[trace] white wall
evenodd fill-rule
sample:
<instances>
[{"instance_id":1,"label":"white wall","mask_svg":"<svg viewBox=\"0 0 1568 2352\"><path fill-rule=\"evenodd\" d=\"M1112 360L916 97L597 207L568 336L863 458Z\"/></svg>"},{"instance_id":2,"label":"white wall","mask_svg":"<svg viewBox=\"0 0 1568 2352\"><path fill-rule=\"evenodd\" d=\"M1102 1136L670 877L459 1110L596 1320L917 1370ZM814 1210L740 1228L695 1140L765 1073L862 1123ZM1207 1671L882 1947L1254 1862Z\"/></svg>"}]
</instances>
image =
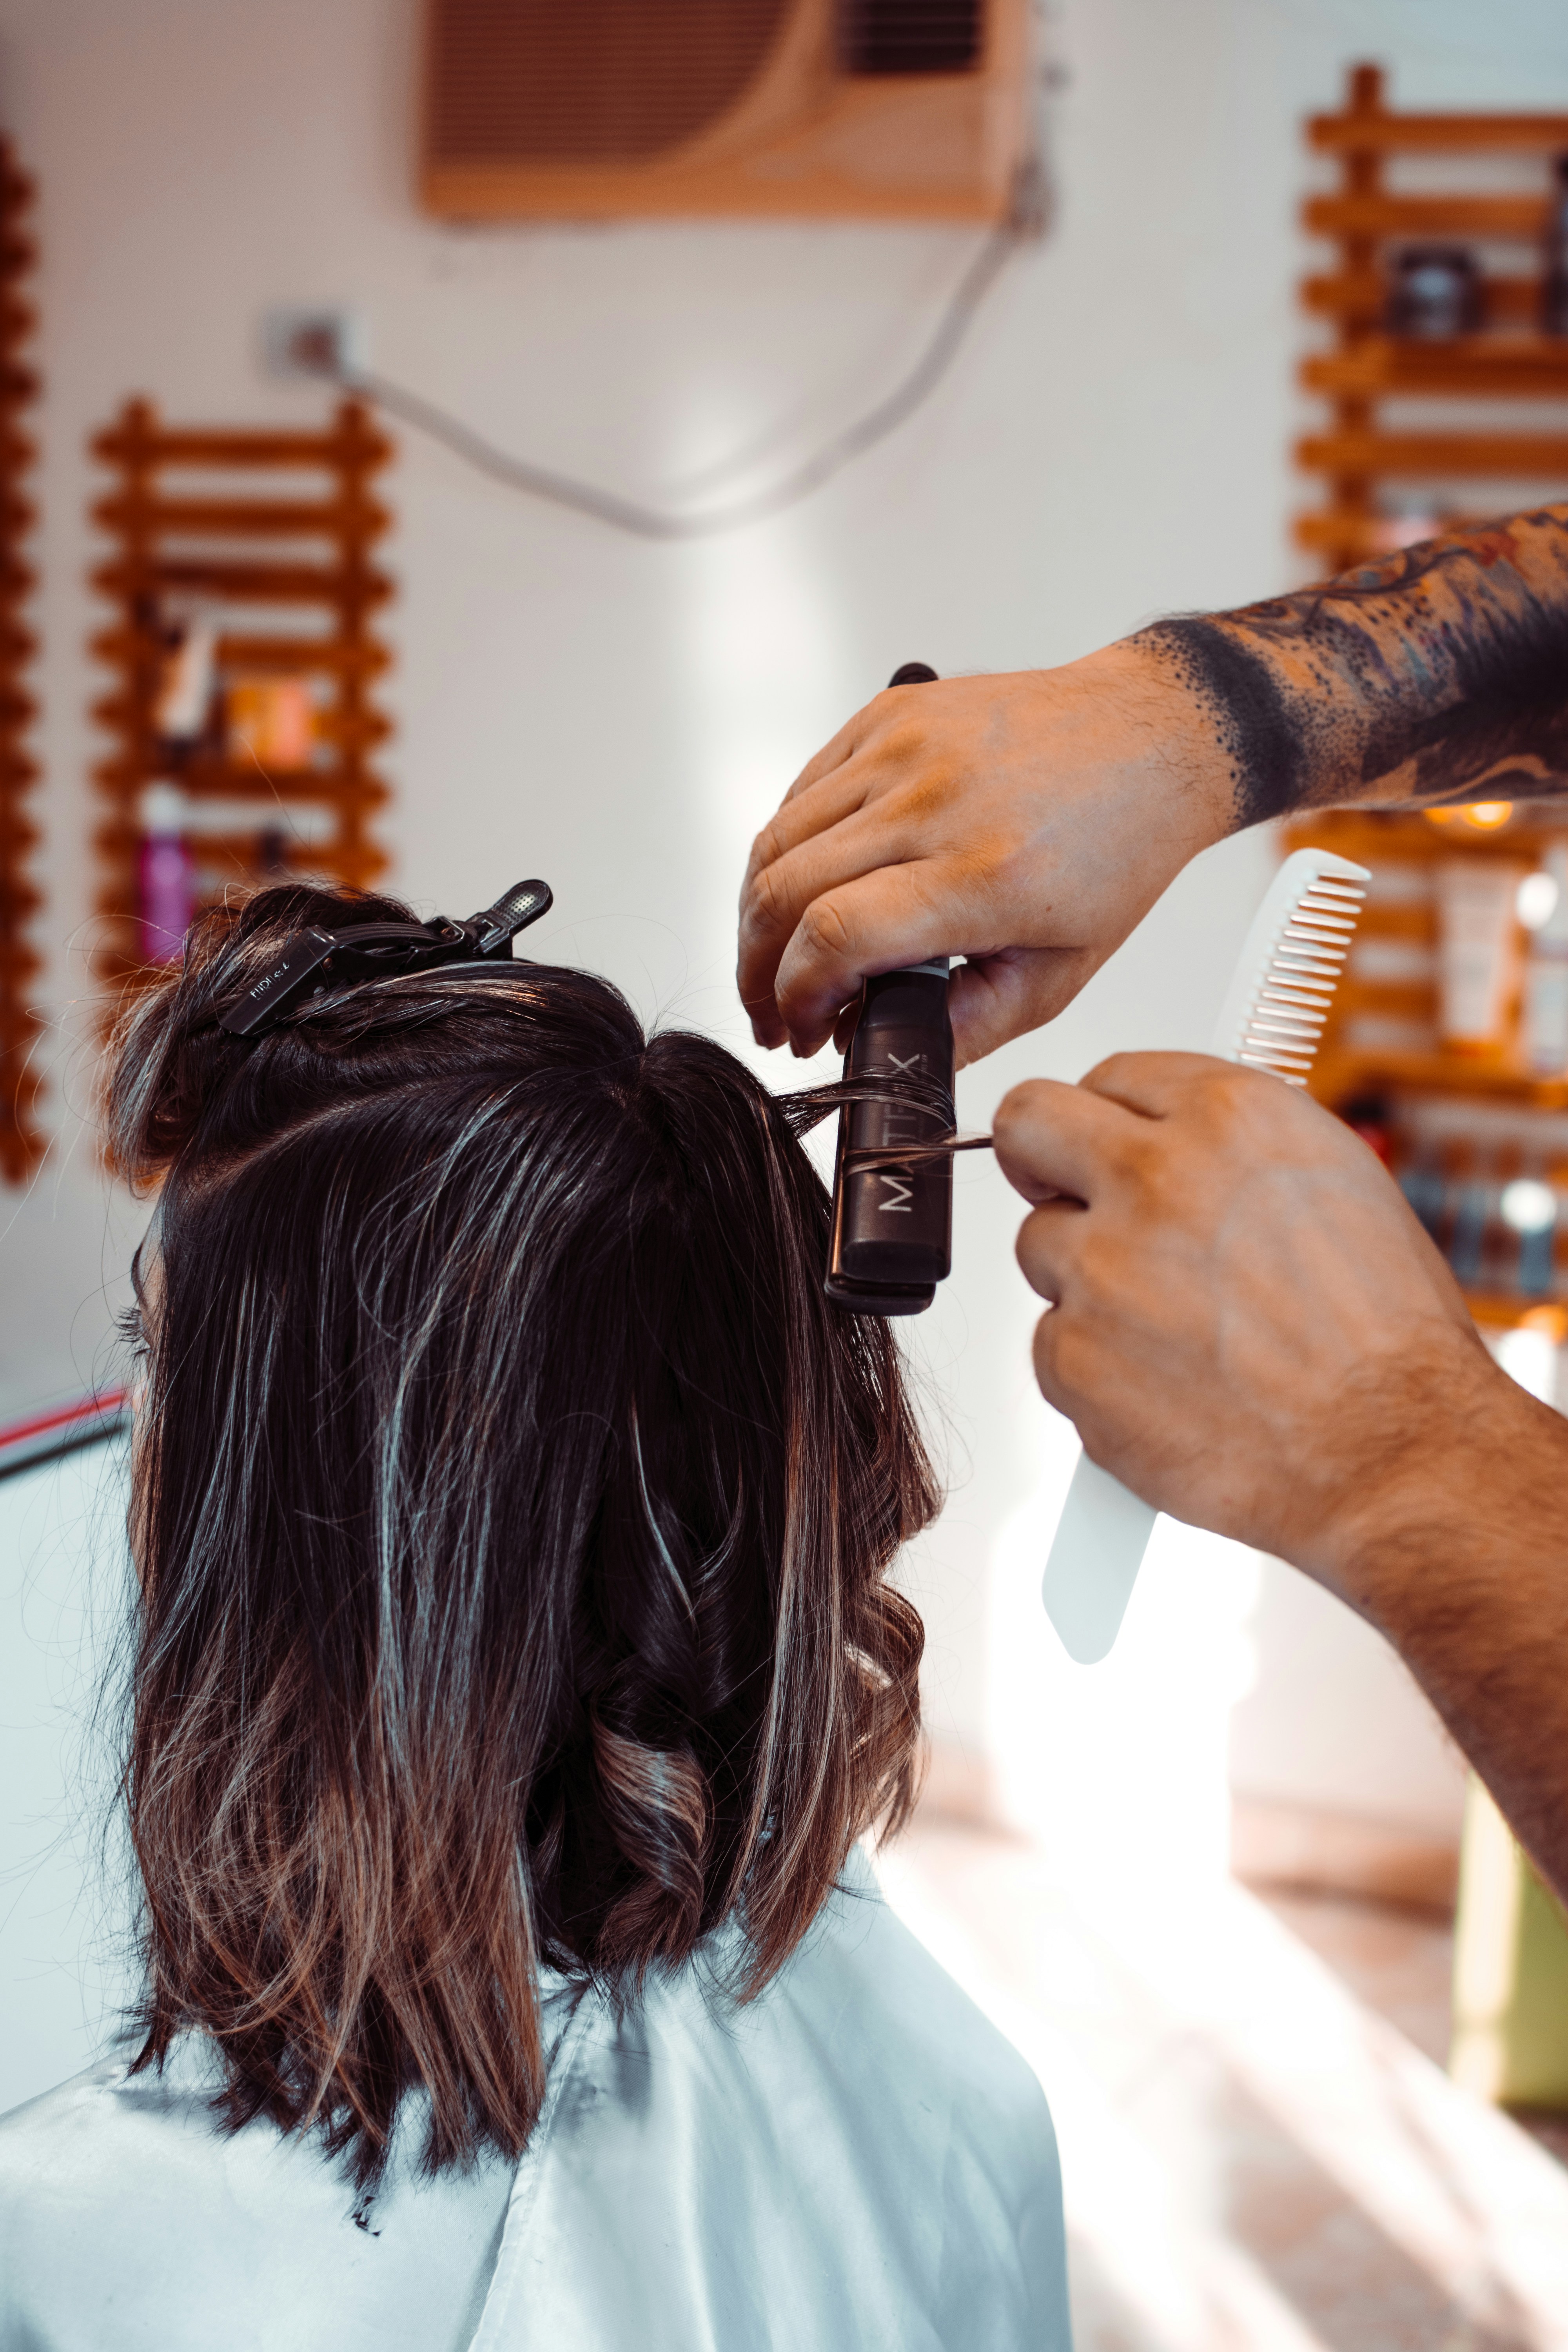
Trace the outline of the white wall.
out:
<instances>
[{"instance_id":1,"label":"white wall","mask_svg":"<svg viewBox=\"0 0 1568 2352\"><path fill-rule=\"evenodd\" d=\"M1045 108L1056 213L1049 237L1009 266L951 378L912 425L804 507L734 539L679 549L642 546L505 494L408 436L391 487L397 511L395 879L424 904L462 913L519 871L544 873L558 893L550 947L610 971L643 1007L742 1039L731 988L733 896L746 844L803 761L899 661L919 656L946 671L1062 661L1165 609L1238 602L1297 575L1286 537L1289 473L1302 113L1335 100L1348 59L1383 57L1403 103L1568 106L1568 16L1543 0L1065 0L1046 25L1047 53L1067 79ZM89 900L89 433L132 390L192 420L311 417L313 395L264 381L254 359L258 312L275 300L351 299L367 315L376 362L518 451L640 495L673 497L738 448L795 455L885 387L913 354L972 249L965 232L910 227L676 225L461 231L423 221L411 204L412 0L0 0L0 110L42 184L43 587L48 1006L58 1013L83 989L80 941ZM1025 1354L1033 1310L1010 1262L1016 1208L992 1168L970 1161L960 1175L956 1276L918 1340L950 1423L956 1495L919 1571L931 1629L931 1706L938 1724L978 1742L984 1731L985 1602L1005 1528L1034 1505L1044 1435ZM1268 863L1267 845L1243 840L1202 861L1058 1024L964 1078L963 1117L978 1125L1005 1085L1028 1070L1073 1076L1115 1045L1200 1043ZM5 1308L0 1396L65 1386L93 1365L135 1218L101 1196L82 1144L71 1137L33 1196L0 1217ZM63 1076L78 1102L88 1082L79 1044Z\"/></svg>"}]
</instances>

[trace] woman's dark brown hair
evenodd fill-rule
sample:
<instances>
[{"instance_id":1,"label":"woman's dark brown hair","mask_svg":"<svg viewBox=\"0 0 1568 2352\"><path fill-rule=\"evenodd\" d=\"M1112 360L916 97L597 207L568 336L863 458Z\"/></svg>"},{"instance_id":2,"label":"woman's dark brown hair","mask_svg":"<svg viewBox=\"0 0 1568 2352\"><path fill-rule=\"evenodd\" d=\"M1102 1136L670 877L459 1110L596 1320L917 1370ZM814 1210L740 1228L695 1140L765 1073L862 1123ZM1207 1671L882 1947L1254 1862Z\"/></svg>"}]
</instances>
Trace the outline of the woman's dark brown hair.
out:
<instances>
[{"instance_id":1,"label":"woman's dark brown hair","mask_svg":"<svg viewBox=\"0 0 1568 2352\"><path fill-rule=\"evenodd\" d=\"M105 1094L110 1150L133 1183L161 1187L132 1515L140 1590L126 1790L144 1898L143 2066L189 2027L212 2036L226 2063L227 2119L321 2126L364 2182L377 2176L403 2094L427 2093L429 2167L524 2146L543 2092L537 1970L542 1962L632 1999L648 1969L681 1961L731 1915L741 1933L734 1990L757 1993L804 1936L861 1832L908 1810L917 1759L920 1619L883 1578L900 1545L931 1518L937 1497L886 1325L838 1311L821 1294L829 1204L783 1107L736 1059L700 1035L642 1033L626 1001L600 978L519 961L338 986L247 1042L216 1023L301 926L408 919L395 900L288 886L201 917L179 968L126 1013L115 1037Z\"/></svg>"}]
</instances>

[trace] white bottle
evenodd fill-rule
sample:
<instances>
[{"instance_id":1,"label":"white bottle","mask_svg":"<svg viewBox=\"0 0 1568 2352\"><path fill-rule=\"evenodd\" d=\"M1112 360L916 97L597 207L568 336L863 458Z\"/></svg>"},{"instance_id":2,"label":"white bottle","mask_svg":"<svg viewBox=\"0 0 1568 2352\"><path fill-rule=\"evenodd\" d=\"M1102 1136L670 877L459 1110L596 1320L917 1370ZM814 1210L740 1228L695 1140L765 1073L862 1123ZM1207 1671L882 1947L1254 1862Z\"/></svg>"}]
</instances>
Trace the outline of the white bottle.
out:
<instances>
[{"instance_id":1,"label":"white bottle","mask_svg":"<svg viewBox=\"0 0 1568 2352\"><path fill-rule=\"evenodd\" d=\"M1547 1078L1568 1074L1568 845L1554 845L1547 852L1541 869L1555 886L1555 894L1544 917L1532 929L1524 977L1523 998L1523 1038L1525 1061L1531 1074Z\"/></svg>"}]
</instances>

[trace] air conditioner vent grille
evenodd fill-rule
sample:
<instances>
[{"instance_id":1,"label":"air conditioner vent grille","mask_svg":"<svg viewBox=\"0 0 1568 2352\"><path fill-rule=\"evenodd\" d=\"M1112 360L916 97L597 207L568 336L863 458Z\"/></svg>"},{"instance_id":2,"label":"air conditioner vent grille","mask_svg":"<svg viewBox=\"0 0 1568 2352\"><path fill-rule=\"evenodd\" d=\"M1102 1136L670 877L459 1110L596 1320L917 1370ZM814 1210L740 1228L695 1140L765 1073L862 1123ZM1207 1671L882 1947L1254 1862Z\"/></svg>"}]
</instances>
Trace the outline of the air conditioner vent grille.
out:
<instances>
[{"instance_id":1,"label":"air conditioner vent grille","mask_svg":"<svg viewBox=\"0 0 1568 2352\"><path fill-rule=\"evenodd\" d=\"M973 72L982 66L984 0L839 0L839 47L844 71L856 76L892 76Z\"/></svg>"},{"instance_id":2,"label":"air conditioner vent grille","mask_svg":"<svg viewBox=\"0 0 1568 2352\"><path fill-rule=\"evenodd\" d=\"M644 161L682 145L728 113L761 68L791 12L790 0L433 0L429 138L432 161L444 164L607 163Z\"/></svg>"}]
</instances>

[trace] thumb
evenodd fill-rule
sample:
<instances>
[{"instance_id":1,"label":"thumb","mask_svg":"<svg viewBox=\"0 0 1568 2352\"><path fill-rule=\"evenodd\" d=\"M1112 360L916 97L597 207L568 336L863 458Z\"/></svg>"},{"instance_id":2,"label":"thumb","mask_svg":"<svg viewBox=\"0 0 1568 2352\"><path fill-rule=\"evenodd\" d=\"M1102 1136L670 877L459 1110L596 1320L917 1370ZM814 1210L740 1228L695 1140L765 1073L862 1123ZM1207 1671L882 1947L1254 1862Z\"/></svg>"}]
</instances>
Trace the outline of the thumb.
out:
<instances>
[{"instance_id":1,"label":"thumb","mask_svg":"<svg viewBox=\"0 0 1568 2352\"><path fill-rule=\"evenodd\" d=\"M1101 961L1091 948L1008 949L970 959L954 972L950 985L949 1008L953 1028L957 1066L961 1068L1049 1021L1070 1002Z\"/></svg>"}]
</instances>

